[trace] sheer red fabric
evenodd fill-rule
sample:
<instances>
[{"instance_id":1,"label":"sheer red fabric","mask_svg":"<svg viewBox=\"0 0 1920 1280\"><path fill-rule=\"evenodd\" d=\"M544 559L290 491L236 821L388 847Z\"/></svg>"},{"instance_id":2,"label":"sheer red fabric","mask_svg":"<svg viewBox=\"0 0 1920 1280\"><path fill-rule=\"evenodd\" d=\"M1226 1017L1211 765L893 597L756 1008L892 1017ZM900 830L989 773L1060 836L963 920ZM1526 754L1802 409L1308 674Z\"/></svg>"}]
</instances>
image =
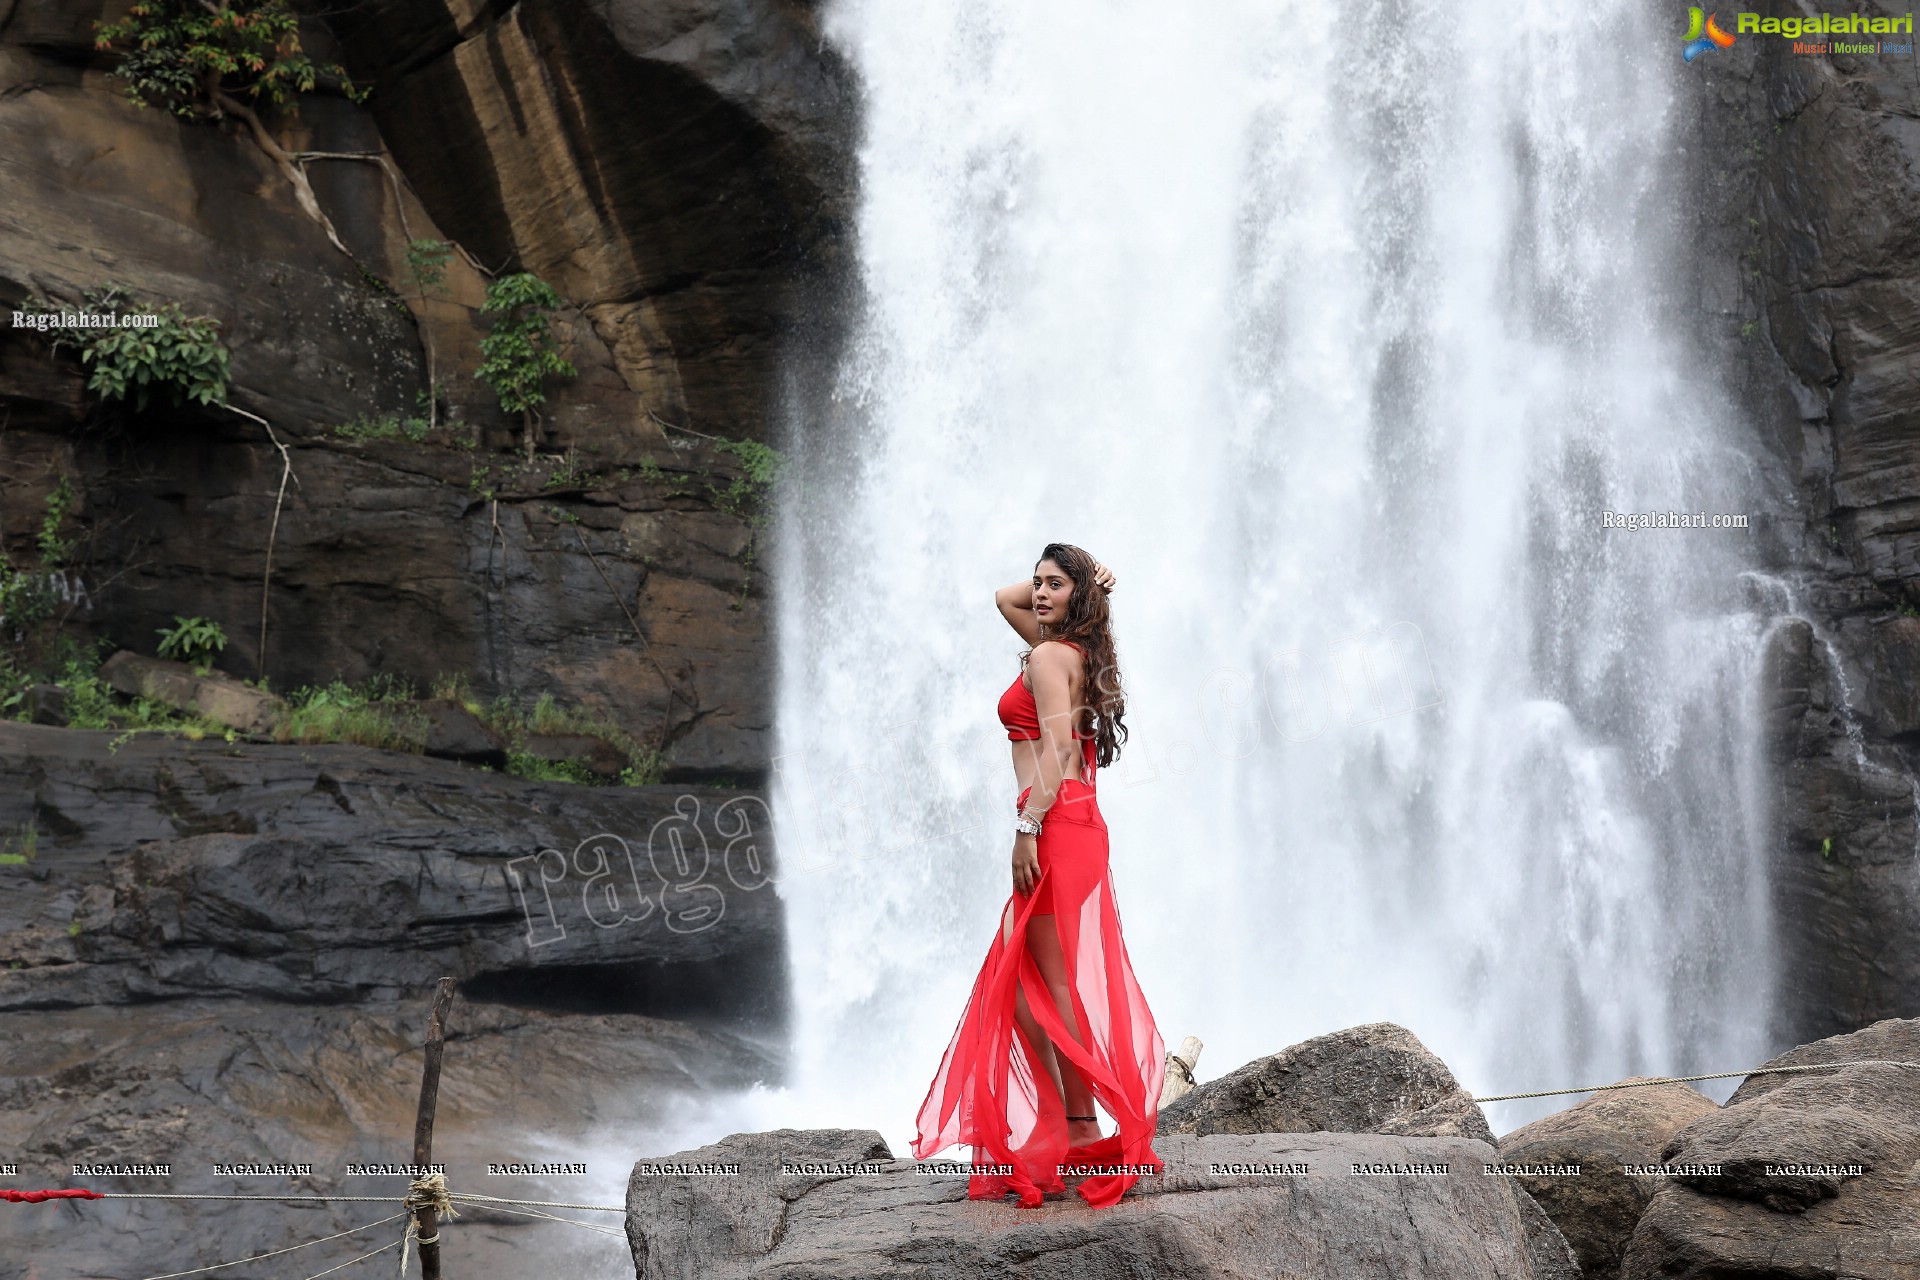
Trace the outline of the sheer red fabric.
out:
<instances>
[{"instance_id":1,"label":"sheer red fabric","mask_svg":"<svg viewBox=\"0 0 1920 1280\"><path fill-rule=\"evenodd\" d=\"M1127 958L1108 861L1108 833L1092 785L1067 777L1036 841L1041 878L1030 896L1011 893L962 1017L918 1114L914 1154L921 1159L956 1143L972 1146L974 1163L1012 1166L1009 1174L971 1174L968 1197L993 1200L1015 1192L1022 1207L1037 1207L1047 1193L1062 1193L1076 1166L1092 1166L1074 1190L1092 1207L1115 1204L1143 1172L1164 1167L1152 1147L1165 1066L1165 1048ZM1015 990L1024 992L1028 1008L1063 1063L1075 1066L1118 1130L1087 1146L1068 1146L1064 1101L1036 1046L1016 1021ZM1034 916L1052 913L1058 933L1078 1040L1069 1030L1028 946L1027 933ZM1093 742L1086 740L1084 774L1094 777ZM1014 915L1010 937L1003 924L1010 910Z\"/></svg>"}]
</instances>

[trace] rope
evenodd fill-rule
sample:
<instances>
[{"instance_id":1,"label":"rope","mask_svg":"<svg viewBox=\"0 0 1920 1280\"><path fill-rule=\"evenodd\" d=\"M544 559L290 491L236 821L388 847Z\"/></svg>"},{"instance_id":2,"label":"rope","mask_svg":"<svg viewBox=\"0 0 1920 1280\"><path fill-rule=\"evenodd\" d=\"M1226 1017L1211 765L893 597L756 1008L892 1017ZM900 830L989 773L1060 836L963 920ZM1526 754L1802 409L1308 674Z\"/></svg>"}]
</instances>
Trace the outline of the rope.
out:
<instances>
[{"instance_id":1,"label":"rope","mask_svg":"<svg viewBox=\"0 0 1920 1280\"><path fill-rule=\"evenodd\" d=\"M93 1192L81 1189L23 1192L0 1189L0 1200L31 1202L59 1198L96 1199L134 1199L335 1203L394 1203L394 1196L287 1195ZM477 1201L492 1204L509 1204L548 1208L624 1213L626 1207L564 1202L546 1202L494 1197L479 1194L446 1191L442 1175L433 1175L441 1180L441 1190L448 1200L455 1202ZM434 1206L450 1216L457 1216L450 1207L444 1209L435 1201ZM412 1203L403 1197L402 1204ZM407 1195L414 1194L411 1186Z\"/></svg>"},{"instance_id":2,"label":"rope","mask_svg":"<svg viewBox=\"0 0 1920 1280\"><path fill-rule=\"evenodd\" d=\"M313 1202L360 1202L390 1204L395 1202L395 1196L258 1195L163 1193L93 1193L90 1198L237 1201Z\"/></svg>"},{"instance_id":3,"label":"rope","mask_svg":"<svg viewBox=\"0 0 1920 1280\"><path fill-rule=\"evenodd\" d=\"M144 1280L175 1280L179 1277L198 1275L282 1255L316 1244L338 1239L385 1225L404 1216L403 1214L396 1214L379 1221L285 1248L234 1261L158 1276L148 1277Z\"/></svg>"},{"instance_id":4,"label":"rope","mask_svg":"<svg viewBox=\"0 0 1920 1280\"><path fill-rule=\"evenodd\" d=\"M491 1204L510 1204L537 1207L623 1213L627 1212L625 1206L612 1206L558 1202L541 1202L493 1197L474 1193L450 1193L452 1199L463 1201L485 1202Z\"/></svg>"},{"instance_id":5,"label":"rope","mask_svg":"<svg viewBox=\"0 0 1920 1280\"><path fill-rule=\"evenodd\" d=\"M407 1225L401 1241L400 1277L406 1276L412 1247L416 1240L422 1247L439 1242L439 1227L432 1237L418 1237L418 1212L425 1209L434 1209L443 1221L457 1217L459 1212L452 1205L443 1174L434 1173L412 1181L403 1201L407 1211Z\"/></svg>"},{"instance_id":6,"label":"rope","mask_svg":"<svg viewBox=\"0 0 1920 1280\"><path fill-rule=\"evenodd\" d=\"M498 1205L472 1206L487 1212L495 1212L546 1220L575 1226L582 1229L624 1240L627 1236L623 1230L562 1217L536 1209L526 1210L506 1207Z\"/></svg>"},{"instance_id":7,"label":"rope","mask_svg":"<svg viewBox=\"0 0 1920 1280\"><path fill-rule=\"evenodd\" d=\"M377 1255L402 1243L401 1241L395 1241L321 1272L304 1279L307 1280L319 1280L323 1277L337 1272L366 1259Z\"/></svg>"},{"instance_id":8,"label":"rope","mask_svg":"<svg viewBox=\"0 0 1920 1280\"><path fill-rule=\"evenodd\" d=\"M1524 1099L1645 1087L1662 1084L1745 1077L1769 1074L1797 1073L1853 1066L1886 1066L1920 1069L1920 1063L1889 1060L1868 1059L1864 1060L1847 1060L1827 1063L1756 1068L1747 1071L1653 1078L1600 1085L1497 1095L1475 1096L1471 1100L1477 1103Z\"/></svg>"}]
</instances>

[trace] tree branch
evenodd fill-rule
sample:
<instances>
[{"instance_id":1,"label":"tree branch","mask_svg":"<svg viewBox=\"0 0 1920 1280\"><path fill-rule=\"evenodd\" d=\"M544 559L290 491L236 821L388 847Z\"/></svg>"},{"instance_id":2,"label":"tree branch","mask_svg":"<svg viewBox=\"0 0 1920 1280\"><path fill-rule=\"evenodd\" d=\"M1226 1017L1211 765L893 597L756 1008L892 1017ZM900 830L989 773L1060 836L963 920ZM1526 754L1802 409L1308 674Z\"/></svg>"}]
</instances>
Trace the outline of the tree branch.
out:
<instances>
[{"instance_id":1,"label":"tree branch","mask_svg":"<svg viewBox=\"0 0 1920 1280\"><path fill-rule=\"evenodd\" d=\"M289 450L278 438L271 425L265 418L222 401L222 406L235 414L259 423L283 458L283 471L278 491L265 555L257 659L257 678L266 679L265 660L272 558L287 482L290 477L298 485L298 478L293 472Z\"/></svg>"},{"instance_id":2,"label":"tree branch","mask_svg":"<svg viewBox=\"0 0 1920 1280\"><path fill-rule=\"evenodd\" d=\"M333 225L322 209L303 169L296 163L293 155L280 146L251 107L217 86L211 89L215 106L237 117L247 124L257 145L276 165L293 188L297 203L306 214L320 225L333 245L352 260L353 255L340 239Z\"/></svg>"}]
</instances>

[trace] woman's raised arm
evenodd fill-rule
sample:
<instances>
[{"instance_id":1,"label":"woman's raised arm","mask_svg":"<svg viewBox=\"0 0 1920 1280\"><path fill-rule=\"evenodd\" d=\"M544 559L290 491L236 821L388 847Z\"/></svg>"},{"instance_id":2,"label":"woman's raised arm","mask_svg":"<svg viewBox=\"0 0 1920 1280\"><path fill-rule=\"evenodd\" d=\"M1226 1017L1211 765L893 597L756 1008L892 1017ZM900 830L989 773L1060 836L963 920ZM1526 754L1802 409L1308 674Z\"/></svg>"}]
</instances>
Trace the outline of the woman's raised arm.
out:
<instances>
[{"instance_id":1,"label":"woman's raised arm","mask_svg":"<svg viewBox=\"0 0 1920 1280\"><path fill-rule=\"evenodd\" d=\"M1029 646L1039 643L1042 632L1032 605L1032 581L1028 579L999 589L995 594L995 604L1002 616Z\"/></svg>"}]
</instances>

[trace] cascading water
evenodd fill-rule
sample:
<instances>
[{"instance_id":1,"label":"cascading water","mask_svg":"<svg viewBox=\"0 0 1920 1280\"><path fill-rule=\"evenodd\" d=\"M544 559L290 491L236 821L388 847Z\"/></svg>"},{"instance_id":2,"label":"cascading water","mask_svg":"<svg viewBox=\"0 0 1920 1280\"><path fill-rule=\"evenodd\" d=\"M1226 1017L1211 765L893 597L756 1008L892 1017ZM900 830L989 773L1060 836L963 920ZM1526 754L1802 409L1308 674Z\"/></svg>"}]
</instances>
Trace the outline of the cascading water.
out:
<instances>
[{"instance_id":1,"label":"cascading water","mask_svg":"<svg viewBox=\"0 0 1920 1280\"><path fill-rule=\"evenodd\" d=\"M862 306L832 405L796 412L779 573L780 678L775 803L796 995L796 1073L766 1115L779 1124L878 1127L900 1153L1010 886L1012 770L993 707L1023 648L989 600L1055 539L1079 543L1112 567L1131 740L1100 786L1128 947L1165 1038L1204 1038L1203 1078L1322 1032L1382 1018L1408 1025L1479 1093L1745 1065L1761 1050L1769 984L1762 797L1752 694L1763 622L1737 590L1745 532L1604 529L1603 511L1752 511L1738 440L1668 310L1679 33L1639 5L1221 3L1185 13L1132 0L844 0L827 16L867 95L857 242ZM1496 1131L1566 1102L1497 1111Z\"/></svg>"}]
</instances>

